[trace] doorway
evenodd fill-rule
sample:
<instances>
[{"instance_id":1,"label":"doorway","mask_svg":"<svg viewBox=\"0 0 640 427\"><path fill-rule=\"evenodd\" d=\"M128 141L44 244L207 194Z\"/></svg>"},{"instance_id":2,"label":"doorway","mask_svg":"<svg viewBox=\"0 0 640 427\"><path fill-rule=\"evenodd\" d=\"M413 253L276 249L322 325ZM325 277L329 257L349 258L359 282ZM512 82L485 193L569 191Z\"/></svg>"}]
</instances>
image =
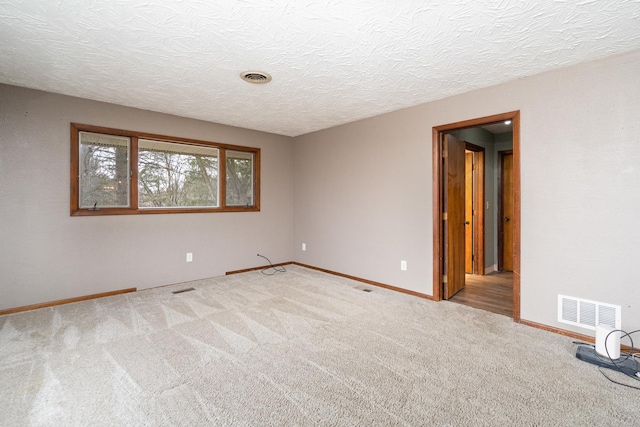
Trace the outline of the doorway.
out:
<instances>
[{"instance_id":1,"label":"doorway","mask_svg":"<svg viewBox=\"0 0 640 427\"><path fill-rule=\"evenodd\" d=\"M433 299L437 301L450 298L457 292L465 287L465 270L469 268L465 251L465 228L473 223L465 215L464 193L465 184L465 144L452 135L457 131L498 123L511 120L513 148L509 156L500 156L510 160L513 172L511 181L512 203L510 215L500 212L499 217L503 220L508 216L508 227L496 227L512 235L512 245L502 244L502 254L511 255L511 272L506 272L509 278L500 277L500 282L511 281L513 286L509 288L513 304L512 314L514 321L520 322L520 170L519 111L506 113L434 127L433 132L433 193L434 197L433 210L434 256ZM481 277L484 272L477 269L474 278L486 279L493 275ZM504 269L505 258L497 263ZM480 264L483 271L485 265Z\"/></svg>"}]
</instances>

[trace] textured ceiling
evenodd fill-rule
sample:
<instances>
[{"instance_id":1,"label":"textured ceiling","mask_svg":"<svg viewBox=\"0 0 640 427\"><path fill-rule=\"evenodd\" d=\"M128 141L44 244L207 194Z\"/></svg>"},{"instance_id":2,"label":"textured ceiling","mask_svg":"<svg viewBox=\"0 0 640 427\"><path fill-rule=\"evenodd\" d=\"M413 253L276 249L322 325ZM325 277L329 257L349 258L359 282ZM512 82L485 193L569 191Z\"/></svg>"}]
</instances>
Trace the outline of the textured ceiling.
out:
<instances>
[{"instance_id":1,"label":"textured ceiling","mask_svg":"<svg viewBox=\"0 0 640 427\"><path fill-rule=\"evenodd\" d=\"M565 66L640 48L640 0L458 0L438 1L406 0L216 0L0 0L0 82L291 136L295 136ZM239 74L247 70L264 70L274 77L269 84L255 85L241 81Z\"/></svg>"}]
</instances>

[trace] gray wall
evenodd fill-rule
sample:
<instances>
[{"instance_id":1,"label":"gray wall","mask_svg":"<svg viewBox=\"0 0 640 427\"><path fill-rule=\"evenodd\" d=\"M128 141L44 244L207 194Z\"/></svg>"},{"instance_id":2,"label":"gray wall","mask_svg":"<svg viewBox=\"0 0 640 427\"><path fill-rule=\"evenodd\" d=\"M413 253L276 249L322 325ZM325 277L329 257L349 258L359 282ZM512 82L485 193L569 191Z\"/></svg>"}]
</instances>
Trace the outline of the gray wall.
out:
<instances>
[{"instance_id":1,"label":"gray wall","mask_svg":"<svg viewBox=\"0 0 640 427\"><path fill-rule=\"evenodd\" d=\"M640 152L637 137L640 133L640 50L627 54L511 82L295 138L295 139L14 87L0 86L0 309L132 287L142 288L219 275L230 270L262 265L255 253L268 254L274 262L293 260L427 294L432 294L432 127L513 110L521 110L522 214L522 319L585 333L556 321L557 293L622 305L623 329L640 329L640 292L634 268L640 232L636 219L640 204ZM126 216L81 218L69 216L69 121L258 147L262 148L262 212L240 213ZM194 252L194 263L185 263L185 252ZM400 271L400 259L408 260L408 272ZM299 250L302 242L307 243L307 252Z\"/></svg>"},{"instance_id":2,"label":"gray wall","mask_svg":"<svg viewBox=\"0 0 640 427\"><path fill-rule=\"evenodd\" d=\"M293 190L292 145L291 138L37 91L0 84L0 309L4 309L132 287L144 288L221 275L227 271L266 264L256 253L266 254L274 262L290 261L292 257ZM69 217L70 122L80 123L256 147L261 148L262 174L261 211L252 213L215 213L86 217ZM193 263L185 263L186 252L193 252Z\"/></svg>"},{"instance_id":3,"label":"gray wall","mask_svg":"<svg viewBox=\"0 0 640 427\"><path fill-rule=\"evenodd\" d=\"M556 322L558 293L622 306L623 329L640 329L640 290L635 269L640 233L636 218L640 205L640 151L637 144L640 131L640 50L623 55L539 75L402 110L296 138L294 146L294 257L297 261L432 295L432 127L515 110L521 111L521 260L521 313L522 319L585 333L589 332ZM408 272L400 271L400 259L408 260ZM307 243L307 252L300 251L301 242Z\"/></svg>"}]
</instances>

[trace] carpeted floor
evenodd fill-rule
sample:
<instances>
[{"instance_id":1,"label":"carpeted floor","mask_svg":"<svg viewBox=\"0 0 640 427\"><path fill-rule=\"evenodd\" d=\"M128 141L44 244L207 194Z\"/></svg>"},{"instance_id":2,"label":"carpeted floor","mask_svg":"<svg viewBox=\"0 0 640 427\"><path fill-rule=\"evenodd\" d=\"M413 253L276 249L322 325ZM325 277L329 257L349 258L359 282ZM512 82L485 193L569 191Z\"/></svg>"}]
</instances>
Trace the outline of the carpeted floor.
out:
<instances>
[{"instance_id":1,"label":"carpeted floor","mask_svg":"<svg viewBox=\"0 0 640 427\"><path fill-rule=\"evenodd\" d=\"M610 383L592 366L577 360L571 339L514 323L507 317L452 303L436 303L295 266L287 266L288 272L269 277L255 271L0 317L0 426L167 426L295 426L433 426L535 426L640 425L640 392ZM175 295L171 291L192 286L196 290Z\"/></svg>"}]
</instances>

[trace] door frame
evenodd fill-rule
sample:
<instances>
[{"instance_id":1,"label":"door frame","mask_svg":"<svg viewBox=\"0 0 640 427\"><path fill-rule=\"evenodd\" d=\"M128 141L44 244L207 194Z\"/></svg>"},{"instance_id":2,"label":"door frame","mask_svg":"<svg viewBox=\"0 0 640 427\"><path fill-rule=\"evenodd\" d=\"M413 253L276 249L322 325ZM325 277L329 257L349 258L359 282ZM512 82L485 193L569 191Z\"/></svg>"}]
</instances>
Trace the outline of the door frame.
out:
<instances>
[{"instance_id":1,"label":"door frame","mask_svg":"<svg viewBox=\"0 0 640 427\"><path fill-rule=\"evenodd\" d=\"M520 111L512 111L500 114L437 126L432 128L432 165L433 173L432 184L433 206L433 301L439 301L443 300L443 293L442 284L444 259L445 253L443 249L443 183L442 174L443 170L441 141L444 134L451 131L480 126L512 119L513 132L514 206L513 223L514 243L513 247L514 253L513 286L513 318L515 322L521 322L520 310L520 195Z\"/></svg>"}]
</instances>

